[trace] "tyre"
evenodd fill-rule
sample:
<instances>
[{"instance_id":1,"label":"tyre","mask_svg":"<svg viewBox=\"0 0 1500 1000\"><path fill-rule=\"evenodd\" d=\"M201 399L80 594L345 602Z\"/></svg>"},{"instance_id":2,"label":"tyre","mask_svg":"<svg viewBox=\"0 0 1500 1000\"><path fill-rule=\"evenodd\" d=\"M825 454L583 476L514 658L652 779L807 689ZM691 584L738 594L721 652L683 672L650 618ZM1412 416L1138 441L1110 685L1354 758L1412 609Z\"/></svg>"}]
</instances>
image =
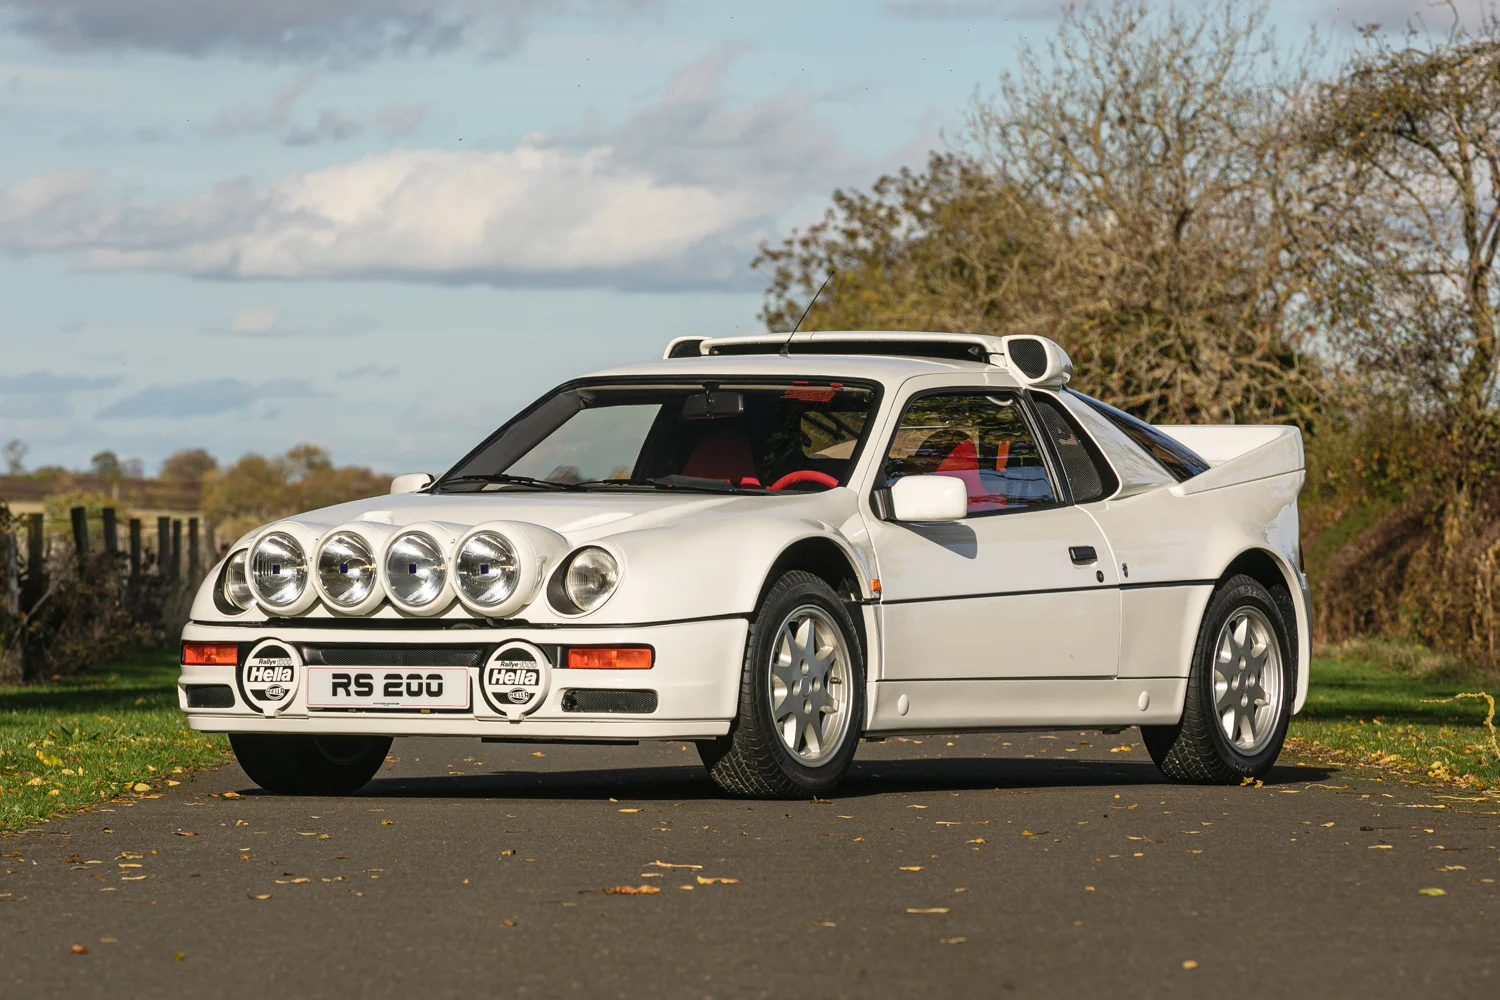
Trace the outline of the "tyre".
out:
<instances>
[{"instance_id":1,"label":"tyre","mask_svg":"<svg viewBox=\"0 0 1500 1000\"><path fill-rule=\"evenodd\" d=\"M1287 621L1275 596L1256 580L1240 574L1223 583L1209 601L1195 646L1182 718L1175 726L1141 726L1143 740L1154 762L1167 777L1180 782L1229 784L1266 775L1277 759L1285 737L1296 683L1295 651Z\"/></svg>"},{"instance_id":2,"label":"tyre","mask_svg":"<svg viewBox=\"0 0 1500 1000\"><path fill-rule=\"evenodd\" d=\"M698 743L700 755L713 780L730 795L755 798L793 798L814 796L832 791L846 775L857 748L864 710L863 658L855 625L842 599L825 581L805 571L791 571L780 578L764 597L749 631L743 664L738 711L727 736Z\"/></svg>"},{"instance_id":3,"label":"tyre","mask_svg":"<svg viewBox=\"0 0 1500 1000\"><path fill-rule=\"evenodd\" d=\"M229 738L238 762L253 782L266 790L277 794L334 796L351 794L361 788L374 776L388 753L392 740L390 736L332 736L232 733Z\"/></svg>"}]
</instances>

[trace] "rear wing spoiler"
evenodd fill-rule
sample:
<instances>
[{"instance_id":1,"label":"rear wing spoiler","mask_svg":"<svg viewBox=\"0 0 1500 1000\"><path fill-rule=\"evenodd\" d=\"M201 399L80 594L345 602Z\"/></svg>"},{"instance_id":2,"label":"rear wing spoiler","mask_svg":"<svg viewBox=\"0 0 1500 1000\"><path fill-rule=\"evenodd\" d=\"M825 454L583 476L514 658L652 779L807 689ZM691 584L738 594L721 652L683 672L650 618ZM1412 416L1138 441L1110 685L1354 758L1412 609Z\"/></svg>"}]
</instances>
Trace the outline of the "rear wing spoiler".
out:
<instances>
[{"instance_id":1,"label":"rear wing spoiler","mask_svg":"<svg viewBox=\"0 0 1500 1000\"><path fill-rule=\"evenodd\" d=\"M1211 465L1209 470L1179 484L1172 491L1180 495L1187 495L1301 471L1305 468L1305 454L1299 428L1281 425L1161 425L1156 428L1192 449Z\"/></svg>"}]
</instances>

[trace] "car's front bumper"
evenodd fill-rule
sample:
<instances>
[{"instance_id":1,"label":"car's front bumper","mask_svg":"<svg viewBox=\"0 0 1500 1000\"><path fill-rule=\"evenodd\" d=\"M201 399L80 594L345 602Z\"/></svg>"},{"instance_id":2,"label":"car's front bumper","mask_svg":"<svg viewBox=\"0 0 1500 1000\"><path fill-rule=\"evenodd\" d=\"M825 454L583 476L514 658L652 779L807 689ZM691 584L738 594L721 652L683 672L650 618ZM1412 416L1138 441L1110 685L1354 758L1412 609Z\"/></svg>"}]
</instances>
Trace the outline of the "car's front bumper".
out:
<instances>
[{"instance_id":1,"label":"car's front bumper","mask_svg":"<svg viewBox=\"0 0 1500 1000\"><path fill-rule=\"evenodd\" d=\"M496 646L516 638L547 649L597 645L652 646L654 663L649 670L576 670L554 665L547 694L533 712L513 722L492 709L478 690L481 665L469 668L470 708L460 711L317 710L307 707L307 683L301 683L285 708L271 718L251 707L237 682L239 667L184 665L179 680L179 703L192 729L213 732L472 736L515 739L616 740L705 738L725 734L735 713L748 624L746 619L732 618L653 625L589 628L376 629L189 624L181 635L185 642L238 643L242 651L269 638L294 647L395 646L418 650L444 646ZM563 704L568 691L655 691L657 705L648 713L568 711ZM229 686L234 704L215 708L189 707L188 686Z\"/></svg>"}]
</instances>

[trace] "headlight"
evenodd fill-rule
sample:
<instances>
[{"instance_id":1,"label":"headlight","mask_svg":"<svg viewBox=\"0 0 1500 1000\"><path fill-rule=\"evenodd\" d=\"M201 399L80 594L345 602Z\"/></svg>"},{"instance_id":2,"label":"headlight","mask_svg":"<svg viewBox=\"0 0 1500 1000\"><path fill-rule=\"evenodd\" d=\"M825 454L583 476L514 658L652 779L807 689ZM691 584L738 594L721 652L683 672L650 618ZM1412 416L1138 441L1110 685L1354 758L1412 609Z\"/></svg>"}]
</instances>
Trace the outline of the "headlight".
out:
<instances>
[{"instance_id":1,"label":"headlight","mask_svg":"<svg viewBox=\"0 0 1500 1000\"><path fill-rule=\"evenodd\" d=\"M455 560L455 582L462 595L469 601L482 608L498 607L516 591L521 575L521 564L515 548L507 538L494 532L485 531L474 534L465 541Z\"/></svg>"},{"instance_id":2,"label":"headlight","mask_svg":"<svg viewBox=\"0 0 1500 1000\"><path fill-rule=\"evenodd\" d=\"M564 591L568 599L581 611L588 612L600 607L613 593L619 582L619 567L613 556L602 548L590 547L581 550L571 561L564 579Z\"/></svg>"},{"instance_id":3,"label":"headlight","mask_svg":"<svg viewBox=\"0 0 1500 1000\"><path fill-rule=\"evenodd\" d=\"M372 594L377 584L377 562L368 544L356 534L340 531L329 537L320 548L317 563L318 579L324 594L333 603L342 608L354 608L366 601Z\"/></svg>"},{"instance_id":4,"label":"headlight","mask_svg":"<svg viewBox=\"0 0 1500 1000\"><path fill-rule=\"evenodd\" d=\"M271 532L257 541L251 551L249 559L250 575L256 596L265 604L276 609L286 608L295 603L305 591L308 580L307 562L300 544L288 534L281 532Z\"/></svg>"},{"instance_id":5,"label":"headlight","mask_svg":"<svg viewBox=\"0 0 1500 1000\"><path fill-rule=\"evenodd\" d=\"M226 602L241 611L249 609L254 601L250 588L247 573L247 551L241 550L231 556L225 568L221 593Z\"/></svg>"},{"instance_id":6,"label":"headlight","mask_svg":"<svg viewBox=\"0 0 1500 1000\"><path fill-rule=\"evenodd\" d=\"M391 596L399 602L414 607L425 606L434 601L443 590L446 580L446 570L441 552L436 541L424 532L411 532L398 537L387 551L385 562L386 577Z\"/></svg>"}]
</instances>

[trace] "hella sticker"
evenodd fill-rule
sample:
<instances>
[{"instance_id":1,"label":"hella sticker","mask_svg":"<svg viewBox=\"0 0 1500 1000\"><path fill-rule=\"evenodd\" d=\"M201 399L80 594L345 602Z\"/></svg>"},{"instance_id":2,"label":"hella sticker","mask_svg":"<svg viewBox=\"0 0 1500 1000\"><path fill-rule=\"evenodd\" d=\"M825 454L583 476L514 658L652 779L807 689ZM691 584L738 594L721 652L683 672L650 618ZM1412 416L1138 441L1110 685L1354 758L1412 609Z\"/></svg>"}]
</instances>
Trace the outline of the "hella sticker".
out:
<instances>
[{"instance_id":1,"label":"hella sticker","mask_svg":"<svg viewBox=\"0 0 1500 1000\"><path fill-rule=\"evenodd\" d=\"M296 691L301 665L299 656L288 646L275 640L263 643L252 651L241 668L239 677L241 693L244 701L256 710L268 715L276 715L289 705Z\"/></svg>"},{"instance_id":2,"label":"hella sticker","mask_svg":"<svg viewBox=\"0 0 1500 1000\"><path fill-rule=\"evenodd\" d=\"M502 645L492 656L482 669L480 677L480 689L486 702L492 710L514 721L539 707L546 696L550 680L550 662L541 649L529 643L514 641Z\"/></svg>"}]
</instances>

